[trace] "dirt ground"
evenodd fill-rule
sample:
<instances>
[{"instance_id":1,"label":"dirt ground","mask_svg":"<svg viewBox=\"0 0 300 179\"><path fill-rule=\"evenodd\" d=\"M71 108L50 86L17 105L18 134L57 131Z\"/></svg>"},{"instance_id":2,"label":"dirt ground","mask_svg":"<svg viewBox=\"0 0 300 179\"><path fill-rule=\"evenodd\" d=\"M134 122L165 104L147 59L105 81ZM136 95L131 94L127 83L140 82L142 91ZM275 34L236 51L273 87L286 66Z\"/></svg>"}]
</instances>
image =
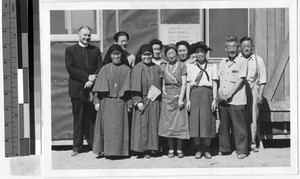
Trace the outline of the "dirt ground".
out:
<instances>
[{"instance_id":1,"label":"dirt ground","mask_svg":"<svg viewBox=\"0 0 300 179\"><path fill-rule=\"evenodd\" d=\"M290 148L286 141L281 142L281 143L276 140L272 144L268 146L260 147L258 154L253 152L246 158L241 160L236 158L236 154L234 151L231 155L225 156L221 156L217 155L217 148L212 152L213 156L212 159L206 159L203 157L197 161L193 155L189 155L182 158L175 157L170 159L165 155L158 157L153 157L149 159L137 159L136 155L124 159L111 159L103 158L97 159L95 154L91 151L88 151L81 153L75 157L70 155L72 151L69 145L67 148L55 147L52 150L52 165L54 170L69 169L137 169L160 168L189 168L218 167L216 168L225 167L290 167Z\"/></svg>"}]
</instances>

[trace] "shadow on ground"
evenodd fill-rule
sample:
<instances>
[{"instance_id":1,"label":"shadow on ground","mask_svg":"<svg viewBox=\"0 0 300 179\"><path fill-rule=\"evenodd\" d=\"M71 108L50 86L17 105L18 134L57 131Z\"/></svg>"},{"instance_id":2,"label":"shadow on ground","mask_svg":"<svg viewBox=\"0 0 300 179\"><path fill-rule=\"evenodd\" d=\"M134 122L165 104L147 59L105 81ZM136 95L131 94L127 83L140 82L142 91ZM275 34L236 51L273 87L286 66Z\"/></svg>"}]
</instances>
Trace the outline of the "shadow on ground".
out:
<instances>
[{"instance_id":1,"label":"shadow on ground","mask_svg":"<svg viewBox=\"0 0 300 179\"><path fill-rule=\"evenodd\" d=\"M286 148L290 147L290 140L286 139L278 139L274 140L265 140L261 141L263 142L263 147L266 148Z\"/></svg>"},{"instance_id":2,"label":"shadow on ground","mask_svg":"<svg viewBox=\"0 0 300 179\"><path fill-rule=\"evenodd\" d=\"M288 139L277 139L275 140L262 140L263 148L289 148L290 146L290 140ZM185 140L184 143L184 155L187 156L194 156L195 154L195 145L193 141L194 140ZM211 142L211 146L210 151L211 155L214 156L218 155L219 150L218 147L218 138L213 138ZM70 145L61 145L57 146L52 146L52 150L55 151L65 151L72 150L72 146ZM82 150L82 153L85 153L91 151L91 149L89 146L85 145ZM166 146L163 147L166 148L162 151L163 152L157 155L159 156L155 156L153 157L158 157L162 155L167 155L168 151ZM139 153L133 152L135 151L130 151L130 156L137 156L138 154ZM115 158L113 157L110 159L114 160ZM232 152L233 151L236 149L232 148Z\"/></svg>"}]
</instances>

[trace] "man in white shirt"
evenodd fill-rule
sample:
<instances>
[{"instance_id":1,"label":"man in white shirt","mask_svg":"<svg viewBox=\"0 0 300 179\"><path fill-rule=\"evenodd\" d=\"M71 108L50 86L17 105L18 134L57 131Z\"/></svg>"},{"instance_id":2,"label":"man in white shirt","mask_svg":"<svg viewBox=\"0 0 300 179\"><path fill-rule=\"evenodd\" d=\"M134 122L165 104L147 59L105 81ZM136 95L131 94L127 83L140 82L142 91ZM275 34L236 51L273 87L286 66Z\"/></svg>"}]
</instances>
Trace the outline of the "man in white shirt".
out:
<instances>
[{"instance_id":1,"label":"man in white shirt","mask_svg":"<svg viewBox=\"0 0 300 179\"><path fill-rule=\"evenodd\" d=\"M252 39L248 37L244 37L240 40L241 48L241 53L238 55L242 58L246 59L248 64L248 68L246 88L247 96L247 111L248 117L247 119L249 135L250 149L255 152L259 152L258 151L257 145L255 141L258 136L257 124L257 120L259 112L259 106L263 101L263 94L265 86L267 82L266 71L265 65L263 59L255 54L253 52L254 45ZM251 127L251 132L250 130Z\"/></svg>"},{"instance_id":2,"label":"man in white shirt","mask_svg":"<svg viewBox=\"0 0 300 179\"><path fill-rule=\"evenodd\" d=\"M226 39L225 49L228 55L228 58L224 59L220 62L218 75L220 84L219 90L220 106L220 120L221 118L219 129L219 150L221 155L231 153L231 148L230 133L232 133L234 137L237 156L238 159L242 159L248 156L248 137L246 121L246 108L247 100L246 96L245 83L247 75L247 62L245 59L238 56L238 50L239 46L238 39L234 36L228 36Z\"/></svg>"}]
</instances>

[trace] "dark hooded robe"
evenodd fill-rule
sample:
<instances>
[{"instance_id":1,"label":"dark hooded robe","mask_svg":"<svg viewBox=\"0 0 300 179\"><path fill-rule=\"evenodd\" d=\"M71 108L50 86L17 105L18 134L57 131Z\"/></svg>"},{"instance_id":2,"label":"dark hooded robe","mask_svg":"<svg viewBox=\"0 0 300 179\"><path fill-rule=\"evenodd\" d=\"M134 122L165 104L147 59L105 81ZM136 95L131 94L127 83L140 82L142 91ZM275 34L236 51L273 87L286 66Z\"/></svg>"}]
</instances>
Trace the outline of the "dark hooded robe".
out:
<instances>
[{"instance_id":1,"label":"dark hooded robe","mask_svg":"<svg viewBox=\"0 0 300 179\"><path fill-rule=\"evenodd\" d=\"M98 111L95 126L93 153L98 154L104 152L104 156L125 156L129 155L129 136L128 115L127 108L132 106L131 95L130 76L131 70L128 66L124 64L124 57L122 54L121 59L121 64L118 65L111 63L104 65L100 70L95 83L93 90L96 93L94 103L100 103L100 107ZM116 50L122 52L122 48L118 45L112 45L109 49L107 53L106 58L111 58L110 54Z\"/></svg>"},{"instance_id":2,"label":"dark hooded robe","mask_svg":"<svg viewBox=\"0 0 300 179\"><path fill-rule=\"evenodd\" d=\"M155 101L150 101L149 105L145 108L145 112L140 115L140 111L137 106L138 103L141 102L145 104L148 101L147 96L150 86L153 85L157 88L161 90L162 80L162 69L157 65L151 62L150 64L146 64L140 59L139 60L140 62L134 66L131 76L132 92L132 97L134 106L133 111L132 125L131 136L131 150L138 152L142 152L152 150L158 150L158 144L159 140L158 133L158 128L161 105L161 95L157 97ZM137 56L139 58L141 58L141 54L147 51L153 53L151 45L143 45L140 49Z\"/></svg>"}]
</instances>

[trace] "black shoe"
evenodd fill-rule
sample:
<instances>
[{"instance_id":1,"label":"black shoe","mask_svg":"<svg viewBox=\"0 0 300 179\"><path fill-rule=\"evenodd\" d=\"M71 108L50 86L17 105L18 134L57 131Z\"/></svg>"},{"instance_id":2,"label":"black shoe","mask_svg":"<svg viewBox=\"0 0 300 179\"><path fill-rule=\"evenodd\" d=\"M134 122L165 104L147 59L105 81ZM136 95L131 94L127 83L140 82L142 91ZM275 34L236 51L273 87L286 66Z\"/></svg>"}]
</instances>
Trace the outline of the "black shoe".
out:
<instances>
[{"instance_id":1,"label":"black shoe","mask_svg":"<svg viewBox=\"0 0 300 179\"><path fill-rule=\"evenodd\" d=\"M102 153L99 153L97 157L96 156L97 159L105 157L104 156L104 152L100 152Z\"/></svg>"},{"instance_id":2,"label":"black shoe","mask_svg":"<svg viewBox=\"0 0 300 179\"><path fill-rule=\"evenodd\" d=\"M162 155L163 154L159 151L151 151L149 155L152 157L161 157Z\"/></svg>"},{"instance_id":3,"label":"black shoe","mask_svg":"<svg viewBox=\"0 0 300 179\"><path fill-rule=\"evenodd\" d=\"M143 152L141 153L139 153L136 158L138 159L142 159L143 158L148 159L152 157L148 154L150 153Z\"/></svg>"},{"instance_id":4,"label":"black shoe","mask_svg":"<svg viewBox=\"0 0 300 179\"><path fill-rule=\"evenodd\" d=\"M71 156L76 156L80 153L79 152L73 151L71 154Z\"/></svg>"}]
</instances>

